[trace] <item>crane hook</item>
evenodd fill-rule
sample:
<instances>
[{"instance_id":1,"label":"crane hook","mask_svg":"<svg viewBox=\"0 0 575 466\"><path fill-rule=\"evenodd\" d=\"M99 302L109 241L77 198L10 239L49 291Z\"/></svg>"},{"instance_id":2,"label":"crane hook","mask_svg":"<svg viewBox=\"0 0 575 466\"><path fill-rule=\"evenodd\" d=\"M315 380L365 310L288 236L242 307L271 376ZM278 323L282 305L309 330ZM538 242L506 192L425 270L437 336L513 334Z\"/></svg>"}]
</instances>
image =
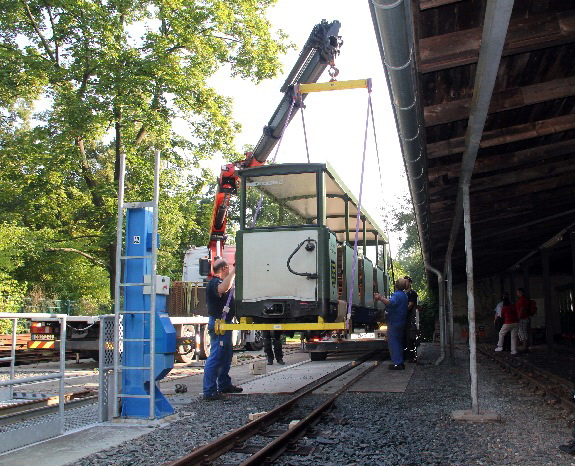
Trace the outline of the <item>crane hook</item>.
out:
<instances>
[{"instance_id":1,"label":"crane hook","mask_svg":"<svg viewBox=\"0 0 575 466\"><path fill-rule=\"evenodd\" d=\"M331 77L330 82L332 82L336 81L336 77L337 77L339 73L339 69L338 68L334 66L333 62L332 62L328 71L329 76Z\"/></svg>"}]
</instances>

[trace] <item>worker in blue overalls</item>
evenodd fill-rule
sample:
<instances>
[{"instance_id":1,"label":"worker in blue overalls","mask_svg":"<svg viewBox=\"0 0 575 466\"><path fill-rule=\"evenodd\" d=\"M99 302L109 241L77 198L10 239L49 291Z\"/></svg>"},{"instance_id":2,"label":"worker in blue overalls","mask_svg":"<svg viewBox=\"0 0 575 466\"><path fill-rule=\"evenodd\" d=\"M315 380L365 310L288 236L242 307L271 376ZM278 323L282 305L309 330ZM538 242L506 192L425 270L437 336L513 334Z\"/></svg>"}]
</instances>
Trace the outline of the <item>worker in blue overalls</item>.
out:
<instances>
[{"instance_id":1,"label":"worker in blue overalls","mask_svg":"<svg viewBox=\"0 0 575 466\"><path fill-rule=\"evenodd\" d=\"M222 399L222 394L243 392L243 388L232 385L229 372L233 355L232 331L228 330L222 335L216 335L214 328L216 319L222 319L224 308L228 302L228 297L235 275L235 268L231 268L224 259L216 259L213 266L214 277L208 283L206 290L206 300L209 317L208 329L211 343L211 351L204 368L203 389L203 400L210 401ZM230 323L235 313L235 304L232 296L229 303L229 311L225 318L226 323Z\"/></svg>"},{"instance_id":2,"label":"worker in blue overalls","mask_svg":"<svg viewBox=\"0 0 575 466\"><path fill-rule=\"evenodd\" d=\"M392 363L389 367L390 370L405 370L403 351L403 340L408 310L408 296L404 291L406 288L406 280L400 277L395 283L395 291L389 299L382 296L377 293L374 294L374 299L383 302L386 306L385 310L386 314L387 336L389 349Z\"/></svg>"}]
</instances>

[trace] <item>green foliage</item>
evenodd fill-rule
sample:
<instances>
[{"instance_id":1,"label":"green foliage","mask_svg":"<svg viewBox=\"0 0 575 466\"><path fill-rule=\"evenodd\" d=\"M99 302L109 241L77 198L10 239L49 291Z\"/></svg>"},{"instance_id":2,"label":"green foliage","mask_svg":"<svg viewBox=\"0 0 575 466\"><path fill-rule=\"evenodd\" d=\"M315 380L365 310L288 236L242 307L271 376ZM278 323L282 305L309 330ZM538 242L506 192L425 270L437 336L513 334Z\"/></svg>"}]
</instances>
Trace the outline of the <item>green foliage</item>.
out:
<instances>
[{"instance_id":1,"label":"green foliage","mask_svg":"<svg viewBox=\"0 0 575 466\"><path fill-rule=\"evenodd\" d=\"M12 334L13 326L13 319L0 319L0 335ZM29 329L28 328L23 321L20 320L17 322L16 333L28 333Z\"/></svg>"},{"instance_id":2,"label":"green foliage","mask_svg":"<svg viewBox=\"0 0 575 466\"><path fill-rule=\"evenodd\" d=\"M274 38L265 14L275 0L162 0L116 1L73 0L62 2L0 0L0 37L0 166L0 225L8 222L22 234L12 241L17 252L2 252L0 267L1 296L19 296L32 286L40 287L47 298L84 299L94 303L110 301L110 283L115 277L115 237L120 154L127 154L126 201L148 200L152 197L154 149L162 149L160 228L162 240L158 271L176 278L181 273L183 253L191 244L206 244L211 206L206 197L208 174L199 170L199 161L219 152L229 159L237 156L232 139L240 126L230 118L232 102L209 86L208 79L224 64L231 74L257 82L275 76L280 69L279 57L289 47L281 30ZM178 120L189 124L189 133L184 136L173 127Z\"/></svg>"},{"instance_id":3,"label":"green foliage","mask_svg":"<svg viewBox=\"0 0 575 466\"><path fill-rule=\"evenodd\" d=\"M13 224L7 223L0 223L0 312L16 312L20 307L26 291L26 282L20 282L13 278L13 272L23 265L25 252L24 246L27 240L28 233L25 228L20 228Z\"/></svg>"}]
</instances>

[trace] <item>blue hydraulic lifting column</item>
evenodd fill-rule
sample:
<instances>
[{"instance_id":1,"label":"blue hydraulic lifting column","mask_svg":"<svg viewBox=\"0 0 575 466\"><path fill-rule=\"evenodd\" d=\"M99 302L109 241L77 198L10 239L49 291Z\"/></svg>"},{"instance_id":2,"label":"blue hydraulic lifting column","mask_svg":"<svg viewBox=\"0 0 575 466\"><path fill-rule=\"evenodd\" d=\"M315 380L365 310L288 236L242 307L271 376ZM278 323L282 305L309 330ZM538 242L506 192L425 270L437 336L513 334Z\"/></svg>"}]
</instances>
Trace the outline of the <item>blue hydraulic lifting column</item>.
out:
<instances>
[{"instance_id":1,"label":"blue hydraulic lifting column","mask_svg":"<svg viewBox=\"0 0 575 466\"><path fill-rule=\"evenodd\" d=\"M118 374L121 373L121 386L116 386L116 393L121 401L121 413L117 413L124 417L153 419L172 414L174 410L166 398L160 391L156 383L167 375L173 367L176 348L176 339L175 330L165 310L167 297L169 293L169 278L156 274L157 249L159 245L159 236L157 232L157 215L159 184L159 153L156 153L154 202L123 203L123 175L121 179L121 188L119 194L119 225L125 207L126 211L125 255L121 255L121 250L117 251L119 258L124 261L122 282L117 284L116 291L124 289L124 301L120 312L118 298L116 302L116 319L123 324L118 323L115 338L118 353L123 348L120 365L120 356L115 356L116 381L118 385Z\"/></svg>"}]
</instances>

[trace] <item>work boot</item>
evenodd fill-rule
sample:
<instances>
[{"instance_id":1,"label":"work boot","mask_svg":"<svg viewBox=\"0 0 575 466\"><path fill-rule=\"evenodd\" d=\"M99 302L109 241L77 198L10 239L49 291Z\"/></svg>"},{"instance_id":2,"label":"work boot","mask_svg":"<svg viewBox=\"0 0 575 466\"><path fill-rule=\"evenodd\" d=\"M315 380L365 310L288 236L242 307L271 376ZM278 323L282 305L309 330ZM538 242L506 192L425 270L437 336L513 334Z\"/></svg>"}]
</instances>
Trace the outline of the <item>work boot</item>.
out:
<instances>
[{"instance_id":1,"label":"work boot","mask_svg":"<svg viewBox=\"0 0 575 466\"><path fill-rule=\"evenodd\" d=\"M390 370L405 370L405 366L404 364L394 365L396 364L392 364L388 366L389 371Z\"/></svg>"},{"instance_id":2,"label":"work boot","mask_svg":"<svg viewBox=\"0 0 575 466\"><path fill-rule=\"evenodd\" d=\"M273 365L273 360L272 358L268 358L267 361L267 365Z\"/></svg>"},{"instance_id":3,"label":"work boot","mask_svg":"<svg viewBox=\"0 0 575 466\"><path fill-rule=\"evenodd\" d=\"M217 394L209 395L205 395L204 393L203 400L206 401L212 401L221 400L225 398L219 393L215 393Z\"/></svg>"},{"instance_id":4,"label":"work boot","mask_svg":"<svg viewBox=\"0 0 575 466\"><path fill-rule=\"evenodd\" d=\"M277 362L279 365L285 365L285 361L284 363L283 359L278 359Z\"/></svg>"},{"instance_id":5,"label":"work boot","mask_svg":"<svg viewBox=\"0 0 575 466\"><path fill-rule=\"evenodd\" d=\"M559 449L563 452L573 455L575 455L575 440L573 440L568 444L559 446Z\"/></svg>"},{"instance_id":6,"label":"work boot","mask_svg":"<svg viewBox=\"0 0 575 466\"><path fill-rule=\"evenodd\" d=\"M221 390L221 393L227 394L228 393L239 393L243 392L243 388L238 386L230 385L230 386L226 388Z\"/></svg>"}]
</instances>

